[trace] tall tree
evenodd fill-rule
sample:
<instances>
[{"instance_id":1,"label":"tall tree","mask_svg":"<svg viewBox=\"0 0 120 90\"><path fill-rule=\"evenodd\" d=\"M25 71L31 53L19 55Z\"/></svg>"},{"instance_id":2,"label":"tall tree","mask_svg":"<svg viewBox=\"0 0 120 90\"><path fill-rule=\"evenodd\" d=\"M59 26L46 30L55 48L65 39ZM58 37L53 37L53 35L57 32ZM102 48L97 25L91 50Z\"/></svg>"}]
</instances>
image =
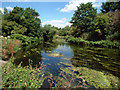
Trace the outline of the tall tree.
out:
<instances>
[{"instance_id":1,"label":"tall tree","mask_svg":"<svg viewBox=\"0 0 120 90\"><path fill-rule=\"evenodd\" d=\"M28 31L24 32L25 35L34 37L38 37L38 39L40 35L39 31L40 33L40 26L41 22L39 18L38 18L39 16L38 12L35 11L35 10L31 8L26 8L24 11L24 8L19 7L15 6L17 7L13 7L15 8L8 14L7 21L14 21L19 24L28 29L26 30Z\"/></svg>"},{"instance_id":2,"label":"tall tree","mask_svg":"<svg viewBox=\"0 0 120 90\"><path fill-rule=\"evenodd\" d=\"M114 2L115 1L113 0L113 2L108 2L110 1L108 0L108 1L104 3L103 1L101 8L102 7L101 11L104 13L110 12L111 11L115 11L116 9L120 10L120 1L118 2Z\"/></svg>"},{"instance_id":3,"label":"tall tree","mask_svg":"<svg viewBox=\"0 0 120 90\"><path fill-rule=\"evenodd\" d=\"M89 2L85 4L81 3L83 4L79 4L81 5L77 7L77 9L74 14L72 18L71 22L75 28L74 29L74 33L73 31L74 36L79 37L80 37L80 36L83 32L87 32L91 31L93 24L94 19L97 13L96 9L93 7L92 8L92 3Z\"/></svg>"},{"instance_id":4,"label":"tall tree","mask_svg":"<svg viewBox=\"0 0 120 90\"><path fill-rule=\"evenodd\" d=\"M28 29L26 33L26 35L35 37L35 36L39 37L39 33L41 21L40 20L38 17L39 16L38 11L37 13L34 9L28 8L26 8L22 17L21 16L22 21L21 24Z\"/></svg>"}]
</instances>

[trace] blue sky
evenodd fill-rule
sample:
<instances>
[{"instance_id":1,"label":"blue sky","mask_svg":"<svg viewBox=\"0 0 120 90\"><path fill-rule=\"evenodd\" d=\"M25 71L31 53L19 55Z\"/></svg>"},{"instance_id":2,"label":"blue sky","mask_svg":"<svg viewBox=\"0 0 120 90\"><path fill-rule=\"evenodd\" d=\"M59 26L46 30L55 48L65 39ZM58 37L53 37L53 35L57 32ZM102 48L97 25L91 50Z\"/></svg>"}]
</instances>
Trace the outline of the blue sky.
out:
<instances>
[{"instance_id":1,"label":"blue sky","mask_svg":"<svg viewBox=\"0 0 120 90\"><path fill-rule=\"evenodd\" d=\"M11 11L15 6L21 7L23 8L27 8L29 7L34 9L36 9L34 10L38 12L40 16L39 18L41 19L42 23L42 25L49 24L50 24L57 27L65 27L66 25L70 25L69 21L70 21L73 15L75 10L76 10L76 6L77 6L81 3L87 3L87 0L83 2L82 2L79 0L69 0L65 2L46 2L48 1L44 2L21 2L23 1L19 2L11 2L5 1L7 2L2 2L2 8L1 6L0 10L3 10L3 8L6 8ZM88 0L92 2L93 2L93 6L98 9L97 11L99 14L100 10L101 2L99 1L96 2L96 0Z\"/></svg>"}]
</instances>

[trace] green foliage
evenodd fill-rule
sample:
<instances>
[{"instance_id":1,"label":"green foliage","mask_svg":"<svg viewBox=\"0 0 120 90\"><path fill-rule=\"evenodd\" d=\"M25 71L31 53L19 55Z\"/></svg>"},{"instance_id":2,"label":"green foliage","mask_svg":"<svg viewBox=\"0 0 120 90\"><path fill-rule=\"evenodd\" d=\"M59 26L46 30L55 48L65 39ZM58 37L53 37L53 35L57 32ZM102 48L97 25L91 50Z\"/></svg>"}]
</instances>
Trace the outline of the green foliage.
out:
<instances>
[{"instance_id":1,"label":"green foliage","mask_svg":"<svg viewBox=\"0 0 120 90\"><path fill-rule=\"evenodd\" d=\"M40 88L42 85L44 79L43 78L44 74L37 68L36 69L32 68L32 67L31 65L24 67L20 66L22 65L20 64L17 66L16 66L12 63L13 59L11 57L11 61L10 61L3 67L2 74L2 79L3 77L2 84L2 88L23 88L21 89L26 88Z\"/></svg>"},{"instance_id":2,"label":"green foliage","mask_svg":"<svg viewBox=\"0 0 120 90\"><path fill-rule=\"evenodd\" d=\"M120 17L119 13L120 15L120 10L118 10L114 12L109 12L108 15L110 19L109 25L110 23L109 28L110 32L109 36L113 36L111 38L111 40L119 40L120 36L120 26L119 28L120 24ZM117 36L114 37L114 35L117 35ZM117 34L117 33L118 33L119 34Z\"/></svg>"},{"instance_id":3,"label":"green foliage","mask_svg":"<svg viewBox=\"0 0 120 90\"><path fill-rule=\"evenodd\" d=\"M13 34L24 34L27 30L28 29L19 24L14 21L8 21L4 20L3 23L2 28L2 32L3 36L9 36Z\"/></svg>"},{"instance_id":4,"label":"green foliage","mask_svg":"<svg viewBox=\"0 0 120 90\"><path fill-rule=\"evenodd\" d=\"M59 30L57 34L60 36L64 36L69 35L71 34L70 29L70 28L71 27L67 26L65 27L60 30Z\"/></svg>"},{"instance_id":5,"label":"green foliage","mask_svg":"<svg viewBox=\"0 0 120 90\"><path fill-rule=\"evenodd\" d=\"M88 32L92 30L92 26L95 24L93 22L97 12L96 11L96 10L93 6L92 8L92 3L88 2L87 4L83 4L83 3L79 5L81 6L77 7L77 9L74 14L72 18L71 23L73 23L73 25L75 28L72 34L74 35L72 36L79 37L80 37L81 34L85 32Z\"/></svg>"},{"instance_id":6,"label":"green foliage","mask_svg":"<svg viewBox=\"0 0 120 90\"><path fill-rule=\"evenodd\" d=\"M25 46L36 43L42 43L43 41L42 37L40 38L35 37L34 39L34 37L30 37L20 34L15 34L11 35L11 39L12 38L18 39L22 41L22 45Z\"/></svg>"},{"instance_id":7,"label":"green foliage","mask_svg":"<svg viewBox=\"0 0 120 90\"><path fill-rule=\"evenodd\" d=\"M120 40L120 34L117 30L115 33L111 35L107 35L106 39L109 40L113 40L111 41L116 40Z\"/></svg>"},{"instance_id":8,"label":"green foliage","mask_svg":"<svg viewBox=\"0 0 120 90\"><path fill-rule=\"evenodd\" d=\"M105 14L101 13L99 14L95 17L94 24L95 22L93 29L89 34L87 39L90 40L104 40L107 34L108 35L110 32L108 26L109 28L109 18L108 14Z\"/></svg>"},{"instance_id":9,"label":"green foliage","mask_svg":"<svg viewBox=\"0 0 120 90\"><path fill-rule=\"evenodd\" d=\"M89 42L81 38L70 37L69 36L66 40L71 43L81 45L86 45L88 42L89 44Z\"/></svg>"},{"instance_id":10,"label":"green foliage","mask_svg":"<svg viewBox=\"0 0 120 90\"><path fill-rule=\"evenodd\" d=\"M6 10L6 12L3 16L4 18L2 19L7 20L6 23L7 21L7 26L5 22L5 25L3 25L5 34L8 32L8 35L9 34L11 35L12 33L17 34L22 34L33 37L38 37L38 39L40 35L41 37L40 33L41 35L40 31L41 33L40 28L40 24L41 22L39 18L37 17L39 16L38 11L37 13L34 9L30 8L26 8L24 11L24 8L18 7L16 5L12 11L8 13ZM20 30L20 31L17 30L21 29ZM13 32L10 31L13 30ZM23 31L22 33L20 32ZM7 32L5 32L6 30Z\"/></svg>"},{"instance_id":11,"label":"green foliage","mask_svg":"<svg viewBox=\"0 0 120 90\"><path fill-rule=\"evenodd\" d=\"M94 46L101 47L114 48L120 48L120 43L116 41L113 42L109 40L93 41L88 41L81 38L70 37L69 36L66 40L71 43L81 45L85 45Z\"/></svg>"},{"instance_id":12,"label":"green foliage","mask_svg":"<svg viewBox=\"0 0 120 90\"><path fill-rule=\"evenodd\" d=\"M12 37L10 38L15 39L13 38L21 40L22 41L22 45L26 45L31 44L31 38L21 34L14 34L10 36Z\"/></svg>"},{"instance_id":13,"label":"green foliage","mask_svg":"<svg viewBox=\"0 0 120 90\"><path fill-rule=\"evenodd\" d=\"M52 41L53 37L56 33L56 28L51 26L52 25L45 25L45 26L40 29L42 29L44 41Z\"/></svg>"},{"instance_id":14,"label":"green foliage","mask_svg":"<svg viewBox=\"0 0 120 90\"><path fill-rule=\"evenodd\" d=\"M102 7L101 11L104 13L110 12L111 11L115 11L116 9L120 9L120 1L118 2L115 1L115 3L114 0L113 1L112 3L112 1L108 2L110 1L104 3L103 1L101 8Z\"/></svg>"},{"instance_id":15,"label":"green foliage","mask_svg":"<svg viewBox=\"0 0 120 90\"><path fill-rule=\"evenodd\" d=\"M72 25L70 28L70 34L75 37L81 37L79 38L69 38L68 41L74 43L81 44L85 44L89 45L89 44L94 46L109 47L115 47L119 48L119 43L120 29L119 24L120 26L120 14L119 16L120 11L119 8L120 10L119 4L120 2L106 2L102 4L102 11L107 13L100 13L96 15L96 9L92 7L92 4L90 3L84 4L80 4L80 5L75 12L73 16L71 21ZM114 41L119 41L117 42L112 42ZM91 44L88 42L92 42ZM83 38L84 40L80 39ZM110 12L111 11L113 12ZM90 41L87 41L88 40ZM116 45L118 46L115 46Z\"/></svg>"}]
</instances>

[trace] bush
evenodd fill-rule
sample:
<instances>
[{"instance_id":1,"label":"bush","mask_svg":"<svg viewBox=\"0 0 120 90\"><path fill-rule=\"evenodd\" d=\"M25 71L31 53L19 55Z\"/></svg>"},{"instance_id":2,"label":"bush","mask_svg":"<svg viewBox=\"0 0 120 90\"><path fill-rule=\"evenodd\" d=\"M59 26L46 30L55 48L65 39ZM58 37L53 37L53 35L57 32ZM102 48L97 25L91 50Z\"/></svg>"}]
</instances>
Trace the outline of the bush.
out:
<instances>
[{"instance_id":1,"label":"bush","mask_svg":"<svg viewBox=\"0 0 120 90\"><path fill-rule=\"evenodd\" d=\"M74 44L83 45L95 46L100 47L114 48L120 48L120 43L116 41L113 41L113 42L109 40L93 41L88 41L81 38L69 37L65 39L67 40L67 41Z\"/></svg>"},{"instance_id":2,"label":"bush","mask_svg":"<svg viewBox=\"0 0 120 90\"><path fill-rule=\"evenodd\" d=\"M118 31L114 33L115 34L109 35L105 38L108 40L113 40L111 41L116 40L120 40L120 33Z\"/></svg>"},{"instance_id":3,"label":"bush","mask_svg":"<svg viewBox=\"0 0 120 90\"><path fill-rule=\"evenodd\" d=\"M82 45L86 45L88 42L85 40L81 38L69 37L65 39L67 40L67 41L74 44Z\"/></svg>"},{"instance_id":4,"label":"bush","mask_svg":"<svg viewBox=\"0 0 120 90\"><path fill-rule=\"evenodd\" d=\"M32 42L32 44L35 43L42 43L43 39L44 38L39 38L39 39L36 37L29 37L24 35L18 34L15 34L11 35L12 40L13 38L18 39L22 41L22 45L25 46L30 45Z\"/></svg>"},{"instance_id":5,"label":"bush","mask_svg":"<svg viewBox=\"0 0 120 90\"><path fill-rule=\"evenodd\" d=\"M43 77L44 75L41 69L36 67L35 69L33 68L32 67L30 63L29 66L23 67L22 67L20 63L18 66L16 66L11 62L15 59L11 58L11 60L3 67L2 72L2 80L3 78L2 83L2 88L39 88L41 87L44 80ZM31 63L30 59L29 62Z\"/></svg>"},{"instance_id":6,"label":"bush","mask_svg":"<svg viewBox=\"0 0 120 90\"><path fill-rule=\"evenodd\" d=\"M20 40L12 39L4 39L3 37L2 42L2 58L3 60L7 60L12 54L13 57L13 54L17 52L19 49L20 51L21 44Z\"/></svg>"}]
</instances>

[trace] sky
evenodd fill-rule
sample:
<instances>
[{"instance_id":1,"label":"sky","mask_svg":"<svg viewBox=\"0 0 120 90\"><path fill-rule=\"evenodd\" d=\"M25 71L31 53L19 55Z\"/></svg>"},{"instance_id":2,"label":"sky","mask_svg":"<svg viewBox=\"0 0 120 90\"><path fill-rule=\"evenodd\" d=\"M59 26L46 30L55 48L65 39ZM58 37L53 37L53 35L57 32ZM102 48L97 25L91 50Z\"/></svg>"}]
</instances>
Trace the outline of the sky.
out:
<instances>
[{"instance_id":1,"label":"sky","mask_svg":"<svg viewBox=\"0 0 120 90\"><path fill-rule=\"evenodd\" d=\"M38 0L40 1L36 0L17 0L13 2L13 0L5 0L0 3L2 3L2 7L1 5L0 9L3 13L3 9L6 8L9 10L7 11L12 11L15 6L21 7L24 8L24 9L29 7L34 9L36 9L34 10L38 12L40 16L38 17L40 18L42 23L41 23L43 27L46 24L52 24L50 25L58 27L60 28L60 27L62 28L68 25L70 26L71 24L69 22L73 16L75 10L77 10L77 6L78 6L82 3L87 3L88 1L93 3L93 7L97 8L97 13L100 13L101 3L102 3L101 0L83 0L85 1L81 0L58 0L60 1L56 0Z\"/></svg>"}]
</instances>

